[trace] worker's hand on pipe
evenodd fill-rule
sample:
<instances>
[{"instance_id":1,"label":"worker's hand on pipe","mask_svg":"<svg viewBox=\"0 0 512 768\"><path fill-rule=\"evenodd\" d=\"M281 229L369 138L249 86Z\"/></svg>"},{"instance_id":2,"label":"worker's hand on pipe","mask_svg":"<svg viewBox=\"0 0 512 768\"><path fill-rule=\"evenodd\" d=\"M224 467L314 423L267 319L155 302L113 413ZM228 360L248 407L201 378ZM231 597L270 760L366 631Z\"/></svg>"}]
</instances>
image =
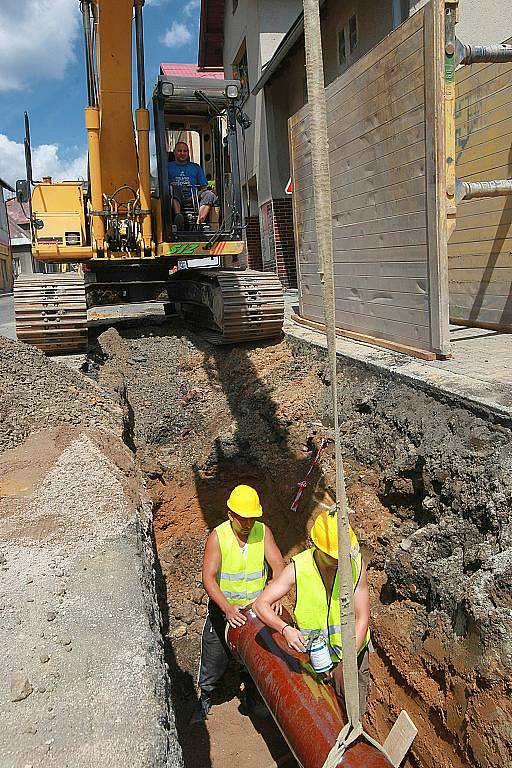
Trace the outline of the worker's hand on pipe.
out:
<instances>
[{"instance_id":1,"label":"worker's hand on pipe","mask_svg":"<svg viewBox=\"0 0 512 768\"><path fill-rule=\"evenodd\" d=\"M272 609L276 615L280 616L282 615L283 607L280 601L275 602L271 604Z\"/></svg>"},{"instance_id":2,"label":"worker's hand on pipe","mask_svg":"<svg viewBox=\"0 0 512 768\"><path fill-rule=\"evenodd\" d=\"M246 622L246 616L241 612L239 607L234 605L230 605L225 614L227 621L231 627L243 626Z\"/></svg>"},{"instance_id":3,"label":"worker's hand on pipe","mask_svg":"<svg viewBox=\"0 0 512 768\"><path fill-rule=\"evenodd\" d=\"M287 625L282 633L289 647L290 648L298 652L302 653L306 652L305 640L299 630L291 625Z\"/></svg>"}]
</instances>

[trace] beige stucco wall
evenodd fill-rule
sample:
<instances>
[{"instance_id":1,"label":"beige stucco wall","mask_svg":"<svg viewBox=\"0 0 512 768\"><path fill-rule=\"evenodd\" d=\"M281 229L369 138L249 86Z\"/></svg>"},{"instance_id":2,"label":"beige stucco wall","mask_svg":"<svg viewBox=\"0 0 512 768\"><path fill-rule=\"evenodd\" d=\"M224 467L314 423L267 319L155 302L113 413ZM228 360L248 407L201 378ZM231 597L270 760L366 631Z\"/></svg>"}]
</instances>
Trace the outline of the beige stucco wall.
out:
<instances>
[{"instance_id":1,"label":"beige stucco wall","mask_svg":"<svg viewBox=\"0 0 512 768\"><path fill-rule=\"evenodd\" d=\"M261 74L262 66L268 62L284 36L302 10L302 0L239 0L236 12L232 13L232 1L228 0L225 4L224 33L224 68L226 77L231 77L233 72L233 63L245 41L249 71L249 87L253 88ZM264 107L264 96L262 92L255 97L251 95L247 101L244 108L253 123L245 135L247 163L247 177L245 171L243 157L241 156L241 173L243 183L247 178L256 181L258 188L258 196L260 205L269 188L269 166L266 115ZM241 145L241 134L238 139Z\"/></svg>"},{"instance_id":2,"label":"beige stucco wall","mask_svg":"<svg viewBox=\"0 0 512 768\"><path fill-rule=\"evenodd\" d=\"M457 36L465 43L474 45L478 44L483 45L495 44L506 40L512 36L512 0L461 0L459 4L459 22L457 26ZM425 4L428 0L411 0L411 13Z\"/></svg>"}]
</instances>

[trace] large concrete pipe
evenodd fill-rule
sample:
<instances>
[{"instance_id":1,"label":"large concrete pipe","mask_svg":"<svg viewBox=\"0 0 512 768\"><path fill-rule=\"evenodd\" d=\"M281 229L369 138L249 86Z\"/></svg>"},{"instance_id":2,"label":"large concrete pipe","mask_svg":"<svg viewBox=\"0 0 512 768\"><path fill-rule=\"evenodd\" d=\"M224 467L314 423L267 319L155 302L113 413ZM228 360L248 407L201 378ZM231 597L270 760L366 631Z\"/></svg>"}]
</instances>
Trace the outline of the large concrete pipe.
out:
<instances>
[{"instance_id":1,"label":"large concrete pipe","mask_svg":"<svg viewBox=\"0 0 512 768\"><path fill-rule=\"evenodd\" d=\"M229 628L227 638L229 647L244 663L296 759L303 768L322 768L326 758L346 721L345 713L340 706L332 686L324 683L313 671L307 654L299 654L289 649L286 642L279 633L264 626L251 609L245 609L246 623L241 627ZM339 765L345 768L391 768L391 764L383 753L361 738L347 750Z\"/></svg>"}]
</instances>

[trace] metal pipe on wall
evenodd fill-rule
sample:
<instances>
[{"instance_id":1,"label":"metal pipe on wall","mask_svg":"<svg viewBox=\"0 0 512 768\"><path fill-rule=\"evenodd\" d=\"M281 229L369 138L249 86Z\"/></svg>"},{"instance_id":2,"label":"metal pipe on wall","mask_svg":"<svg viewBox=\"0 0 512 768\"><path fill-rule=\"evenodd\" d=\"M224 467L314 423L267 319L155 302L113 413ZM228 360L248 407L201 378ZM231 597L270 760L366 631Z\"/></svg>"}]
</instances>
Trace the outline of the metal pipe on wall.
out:
<instances>
[{"instance_id":1,"label":"metal pipe on wall","mask_svg":"<svg viewBox=\"0 0 512 768\"><path fill-rule=\"evenodd\" d=\"M323 682L313 671L307 654L299 654L289 649L287 644L280 634L262 624L251 609L245 609L246 623L241 627L229 628L227 639L230 649L238 655L247 668L296 759L303 768L321 768L346 721L346 714L340 706L332 686ZM391 764L383 753L363 739L358 739L346 752L338 765L344 768L390 768Z\"/></svg>"}]
</instances>

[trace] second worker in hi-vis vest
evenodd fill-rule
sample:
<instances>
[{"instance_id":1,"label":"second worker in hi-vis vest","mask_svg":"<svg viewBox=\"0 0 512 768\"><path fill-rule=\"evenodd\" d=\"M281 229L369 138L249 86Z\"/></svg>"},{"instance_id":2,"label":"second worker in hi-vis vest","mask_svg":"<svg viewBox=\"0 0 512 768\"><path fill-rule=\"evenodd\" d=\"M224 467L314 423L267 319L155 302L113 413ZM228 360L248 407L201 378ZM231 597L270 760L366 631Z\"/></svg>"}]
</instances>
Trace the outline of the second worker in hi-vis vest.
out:
<instances>
[{"instance_id":1,"label":"second worker in hi-vis vest","mask_svg":"<svg viewBox=\"0 0 512 768\"><path fill-rule=\"evenodd\" d=\"M338 577L338 553L337 516L324 511L316 519L310 532L310 536L314 546L292 557L292 562L283 571L280 576L270 584L256 601L254 611L266 625L281 632L289 647L299 652L305 652L308 637L322 634L326 641L333 666L330 675L338 697L343 697L342 643ZM356 640L358 654L360 715L364 715L369 678L368 654L370 639L369 628L369 595L365 567L361 555L358 540L350 528L350 555L354 593ZM271 610L272 603L281 599L296 586L296 599L294 614L296 626L288 624Z\"/></svg>"},{"instance_id":2,"label":"second worker in hi-vis vest","mask_svg":"<svg viewBox=\"0 0 512 768\"><path fill-rule=\"evenodd\" d=\"M262 517L262 509L257 492L248 485L239 485L232 492L227 502L228 519L215 528L208 536L204 552L202 574L204 587L209 597L207 615L202 635L200 668L198 682L200 689L200 701L191 723L199 722L207 717L215 690L227 669L231 655L226 645L225 636L226 622L232 626L241 626L247 621L240 609L252 603L263 590L269 577L269 567L273 578L277 578L284 568L282 555L269 528L257 518ZM263 717L268 713L247 671L243 669L242 680L244 684L243 701L246 709L253 715ZM279 615L282 610L278 600L271 608Z\"/></svg>"}]
</instances>

